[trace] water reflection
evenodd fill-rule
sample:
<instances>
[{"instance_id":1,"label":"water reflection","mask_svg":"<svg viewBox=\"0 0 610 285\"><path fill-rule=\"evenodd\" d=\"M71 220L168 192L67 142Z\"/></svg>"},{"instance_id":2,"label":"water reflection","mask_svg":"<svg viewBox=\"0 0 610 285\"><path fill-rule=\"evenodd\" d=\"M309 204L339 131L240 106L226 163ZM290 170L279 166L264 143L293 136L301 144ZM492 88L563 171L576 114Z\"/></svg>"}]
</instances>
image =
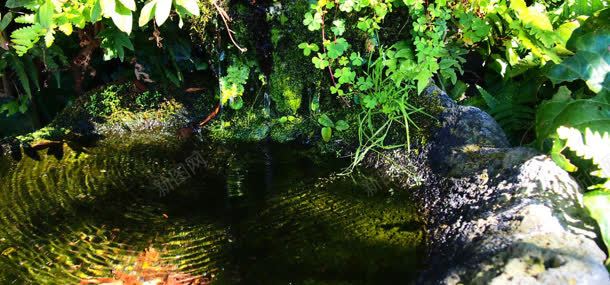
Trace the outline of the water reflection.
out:
<instances>
[{"instance_id":1,"label":"water reflection","mask_svg":"<svg viewBox=\"0 0 610 285\"><path fill-rule=\"evenodd\" d=\"M259 284L317 282L379 283L411 280L420 265L418 257L422 233L421 226L413 208L403 196L387 194L388 187L365 173L353 178L333 176L345 161L323 161L293 147L261 145L233 148L205 149L207 163L174 189L162 197L155 187L153 178L170 172L186 160L192 151L123 144L103 144L86 153L76 154L66 149L62 159L43 155L39 161L25 158L6 171L0 172L0 253L0 283L75 284L81 279L112 276L112 271L122 268L141 252L152 246L159 250L164 261L175 266L181 272L196 275L215 276L217 282Z\"/></svg>"}]
</instances>

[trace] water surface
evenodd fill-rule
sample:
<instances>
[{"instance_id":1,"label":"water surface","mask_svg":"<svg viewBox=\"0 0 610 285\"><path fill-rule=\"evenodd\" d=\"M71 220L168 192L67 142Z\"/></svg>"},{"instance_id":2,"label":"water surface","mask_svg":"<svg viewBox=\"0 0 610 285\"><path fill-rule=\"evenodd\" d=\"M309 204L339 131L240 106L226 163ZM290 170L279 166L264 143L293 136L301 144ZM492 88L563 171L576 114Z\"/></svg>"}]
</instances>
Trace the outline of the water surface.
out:
<instances>
[{"instance_id":1,"label":"water surface","mask_svg":"<svg viewBox=\"0 0 610 285\"><path fill-rule=\"evenodd\" d=\"M154 143L131 143L119 140L79 151L65 145L60 153L41 151L33 155L26 155L18 162L0 161L0 284L76 284L83 279L113 276L113 270L127 270L140 253L151 247L157 250L165 263L174 265L180 272L209 277L217 284L385 284L410 284L420 267L422 227L414 208L404 193L371 174L359 172L351 176L336 176L348 162L315 155L313 151L287 145L247 145L227 147L189 146Z\"/></svg>"}]
</instances>

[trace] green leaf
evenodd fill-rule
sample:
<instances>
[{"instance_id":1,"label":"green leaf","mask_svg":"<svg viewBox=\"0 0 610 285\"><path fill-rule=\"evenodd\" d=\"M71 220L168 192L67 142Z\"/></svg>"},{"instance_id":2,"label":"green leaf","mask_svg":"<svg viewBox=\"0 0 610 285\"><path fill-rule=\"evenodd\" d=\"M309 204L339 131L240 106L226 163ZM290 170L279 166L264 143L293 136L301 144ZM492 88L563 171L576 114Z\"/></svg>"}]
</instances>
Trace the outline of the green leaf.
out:
<instances>
[{"instance_id":1,"label":"green leaf","mask_svg":"<svg viewBox=\"0 0 610 285\"><path fill-rule=\"evenodd\" d=\"M336 59L343 55L344 52L348 49L349 45L345 39L343 38L337 38L337 39L329 44L327 50L328 57L331 59Z\"/></svg>"},{"instance_id":2,"label":"green leaf","mask_svg":"<svg viewBox=\"0 0 610 285\"><path fill-rule=\"evenodd\" d=\"M324 54L318 53L316 57L312 57L312 63L314 63L315 67L319 69L324 69L329 66L329 63L325 58Z\"/></svg>"},{"instance_id":3,"label":"green leaf","mask_svg":"<svg viewBox=\"0 0 610 285\"><path fill-rule=\"evenodd\" d=\"M363 103L366 108L371 109L375 108L376 107L378 103L376 98L370 95L366 95L362 100Z\"/></svg>"},{"instance_id":4,"label":"green leaf","mask_svg":"<svg viewBox=\"0 0 610 285\"><path fill-rule=\"evenodd\" d=\"M171 12L172 0L156 0L157 6L156 4L155 15L155 20L158 26L161 26L168 18Z\"/></svg>"},{"instance_id":5,"label":"green leaf","mask_svg":"<svg viewBox=\"0 0 610 285\"><path fill-rule=\"evenodd\" d=\"M116 45L119 45L128 49L132 51L134 51L134 47L128 35L124 33L116 33L114 38Z\"/></svg>"},{"instance_id":6,"label":"green leaf","mask_svg":"<svg viewBox=\"0 0 610 285\"><path fill-rule=\"evenodd\" d=\"M469 86L468 84L460 80L461 81L457 81L456 83L450 91L450 97L456 101L462 100L462 99L465 94L465 93Z\"/></svg>"},{"instance_id":7,"label":"green leaf","mask_svg":"<svg viewBox=\"0 0 610 285\"><path fill-rule=\"evenodd\" d=\"M575 30L567 45L568 48L576 52L575 55L566 59L561 63L551 67L547 74L553 83L570 82L576 80L584 80L589 88L594 92L599 93L602 89L602 85L606 77L610 72L610 9L607 9L588 19L583 24L583 26Z\"/></svg>"},{"instance_id":8,"label":"green leaf","mask_svg":"<svg viewBox=\"0 0 610 285\"><path fill-rule=\"evenodd\" d=\"M423 91L429 84L432 77L432 72L424 68L419 72L415 79L417 80L417 94L421 94Z\"/></svg>"},{"instance_id":9,"label":"green leaf","mask_svg":"<svg viewBox=\"0 0 610 285\"><path fill-rule=\"evenodd\" d=\"M5 6L7 8L15 8L32 6L32 5L36 4L37 1L35 0L7 0Z\"/></svg>"},{"instance_id":10,"label":"green leaf","mask_svg":"<svg viewBox=\"0 0 610 285\"><path fill-rule=\"evenodd\" d=\"M336 70L335 75L338 79L338 84L341 85L347 83L354 83L356 74L354 71L352 71L350 67L344 67Z\"/></svg>"},{"instance_id":11,"label":"green leaf","mask_svg":"<svg viewBox=\"0 0 610 285\"><path fill-rule=\"evenodd\" d=\"M338 120L336 124L336 130L341 131L343 131L349 129L349 126L347 122L343 120Z\"/></svg>"},{"instance_id":12,"label":"green leaf","mask_svg":"<svg viewBox=\"0 0 610 285\"><path fill-rule=\"evenodd\" d=\"M133 22L132 11L130 10L117 1L114 13L111 14L111 17L115 25L122 31L128 34L131 34Z\"/></svg>"},{"instance_id":13,"label":"green leaf","mask_svg":"<svg viewBox=\"0 0 610 285\"><path fill-rule=\"evenodd\" d=\"M131 11L135 11L136 9L136 4L134 0L119 0L122 5Z\"/></svg>"},{"instance_id":14,"label":"green leaf","mask_svg":"<svg viewBox=\"0 0 610 285\"><path fill-rule=\"evenodd\" d=\"M309 56L310 55L312 51L316 52L320 49L319 48L315 43L310 44L305 42L300 44L297 46L301 49L303 49L303 53L305 56Z\"/></svg>"},{"instance_id":15,"label":"green leaf","mask_svg":"<svg viewBox=\"0 0 610 285\"><path fill-rule=\"evenodd\" d=\"M319 105L319 96L314 96L310 104L310 109L311 111L316 112L318 111L320 106Z\"/></svg>"},{"instance_id":16,"label":"green leaf","mask_svg":"<svg viewBox=\"0 0 610 285\"><path fill-rule=\"evenodd\" d=\"M116 1L114 0L100 0L100 5L102 10L102 14L106 17L110 17L115 13Z\"/></svg>"},{"instance_id":17,"label":"green leaf","mask_svg":"<svg viewBox=\"0 0 610 285\"><path fill-rule=\"evenodd\" d=\"M30 81L25 69L25 66L22 61L18 57L11 53L7 54L9 55L7 59L9 62L9 66L14 70L16 75L28 98L31 98L32 94L30 85Z\"/></svg>"},{"instance_id":18,"label":"green leaf","mask_svg":"<svg viewBox=\"0 0 610 285\"><path fill-rule=\"evenodd\" d=\"M551 157L555 163L563 169L569 172L574 172L578 170L578 168L570 162L570 160L561 152L564 150L565 146L565 141L563 140L558 139L554 140L552 148L550 152Z\"/></svg>"},{"instance_id":19,"label":"green leaf","mask_svg":"<svg viewBox=\"0 0 610 285\"><path fill-rule=\"evenodd\" d=\"M28 109L27 100L22 100L20 103L19 108L19 112L23 114L25 114Z\"/></svg>"},{"instance_id":20,"label":"green leaf","mask_svg":"<svg viewBox=\"0 0 610 285\"><path fill-rule=\"evenodd\" d=\"M42 35L43 28L39 24L35 24L30 26L24 27L16 30L11 33L11 40L14 44L13 47L18 55L21 56L34 46L38 41Z\"/></svg>"},{"instance_id":21,"label":"green leaf","mask_svg":"<svg viewBox=\"0 0 610 285\"><path fill-rule=\"evenodd\" d=\"M44 37L45 42L45 46L48 48L52 46L55 39L54 35L55 31L53 29L49 29L51 30L48 30Z\"/></svg>"},{"instance_id":22,"label":"green leaf","mask_svg":"<svg viewBox=\"0 0 610 285\"><path fill-rule=\"evenodd\" d=\"M350 55L350 58L352 65L356 66L360 66L364 63L364 59L361 57L359 53L355 53L353 51Z\"/></svg>"},{"instance_id":23,"label":"green leaf","mask_svg":"<svg viewBox=\"0 0 610 285\"><path fill-rule=\"evenodd\" d=\"M6 29L7 26L9 25L13 18L13 13L11 12L9 12L2 17L1 16L0 27L0 32Z\"/></svg>"},{"instance_id":24,"label":"green leaf","mask_svg":"<svg viewBox=\"0 0 610 285\"><path fill-rule=\"evenodd\" d=\"M200 11L197 0L176 0L176 4L181 7L182 7L192 15L197 16L201 15L200 14Z\"/></svg>"},{"instance_id":25,"label":"green leaf","mask_svg":"<svg viewBox=\"0 0 610 285\"><path fill-rule=\"evenodd\" d=\"M592 218L595 219L599 226L603 241L607 248L610 248L610 212L607 210L610 209L610 192L607 190L597 190L586 193L583 198L583 202L586 208L589 212Z\"/></svg>"},{"instance_id":26,"label":"green leaf","mask_svg":"<svg viewBox=\"0 0 610 285\"><path fill-rule=\"evenodd\" d=\"M2 114L5 112L6 112L6 116L11 116L15 114L19 111L20 106L17 100L12 100L8 102L0 105L0 114Z\"/></svg>"},{"instance_id":27,"label":"green leaf","mask_svg":"<svg viewBox=\"0 0 610 285\"><path fill-rule=\"evenodd\" d=\"M344 20L337 20L333 21L333 26L331 29L333 33L337 36L341 36L345 31L345 24Z\"/></svg>"},{"instance_id":28,"label":"green leaf","mask_svg":"<svg viewBox=\"0 0 610 285\"><path fill-rule=\"evenodd\" d=\"M326 114L322 114L318 119L318 121L322 126L327 127L334 127L334 123L333 122Z\"/></svg>"},{"instance_id":29,"label":"green leaf","mask_svg":"<svg viewBox=\"0 0 610 285\"><path fill-rule=\"evenodd\" d=\"M322 137L325 142L329 142L332 136L332 129L329 127L325 127L321 129L321 133Z\"/></svg>"},{"instance_id":30,"label":"green leaf","mask_svg":"<svg viewBox=\"0 0 610 285\"><path fill-rule=\"evenodd\" d=\"M138 23L140 27L144 26L153 18L155 11L155 7L156 1L153 0L146 3L141 10L139 18Z\"/></svg>"},{"instance_id":31,"label":"green leaf","mask_svg":"<svg viewBox=\"0 0 610 285\"><path fill-rule=\"evenodd\" d=\"M321 16L318 12L313 15L310 13L306 13L303 22L303 24L307 26L310 31L315 31L320 29L321 28L322 20Z\"/></svg>"},{"instance_id":32,"label":"green leaf","mask_svg":"<svg viewBox=\"0 0 610 285\"><path fill-rule=\"evenodd\" d=\"M95 0L95 1L91 9L90 16L90 18L91 22L95 22L99 21L102 14L102 10L100 2L100 0Z\"/></svg>"},{"instance_id":33,"label":"green leaf","mask_svg":"<svg viewBox=\"0 0 610 285\"><path fill-rule=\"evenodd\" d=\"M574 152L576 156L592 161L593 165L597 166L597 170L591 173L592 175L607 179L610 178L610 150L610 132L606 131L593 131L589 128L585 128L584 135L584 140L580 130L573 128L563 126L557 129L558 138L565 141L565 146Z\"/></svg>"},{"instance_id":34,"label":"green leaf","mask_svg":"<svg viewBox=\"0 0 610 285\"><path fill-rule=\"evenodd\" d=\"M492 109L499 105L500 104L498 100L490 94L484 89L478 85L475 85L475 86L481 95L488 107Z\"/></svg>"},{"instance_id":35,"label":"green leaf","mask_svg":"<svg viewBox=\"0 0 610 285\"><path fill-rule=\"evenodd\" d=\"M536 132L539 146L541 147L545 140L549 138L557 138L556 132L559 127L564 126L569 126L577 129L584 133L587 128L594 132L610 132L610 92L604 92L590 99L576 99L566 98L565 92L558 92L552 99L544 102L538 108L536 118Z\"/></svg>"},{"instance_id":36,"label":"green leaf","mask_svg":"<svg viewBox=\"0 0 610 285\"><path fill-rule=\"evenodd\" d=\"M44 4L40 6L36 15L38 20L38 22L43 28L50 29L53 24L54 24L53 20L54 10L55 8L53 3L52 0L46 0Z\"/></svg>"},{"instance_id":37,"label":"green leaf","mask_svg":"<svg viewBox=\"0 0 610 285\"><path fill-rule=\"evenodd\" d=\"M242 108L244 104L244 102L241 96L239 96L230 101L230 107L235 110L238 110Z\"/></svg>"},{"instance_id":38,"label":"green leaf","mask_svg":"<svg viewBox=\"0 0 610 285\"><path fill-rule=\"evenodd\" d=\"M36 20L35 14L24 14L26 15L21 15L16 17L14 20L16 23L25 24L33 24L37 21Z\"/></svg>"},{"instance_id":39,"label":"green leaf","mask_svg":"<svg viewBox=\"0 0 610 285\"><path fill-rule=\"evenodd\" d=\"M124 59L125 51L124 49L126 48L133 51L134 49L133 45L130 40L128 35L123 32L113 28L108 28L99 33L98 36L102 39L101 46L104 50L104 60L109 60L113 58L119 58L122 62Z\"/></svg>"}]
</instances>

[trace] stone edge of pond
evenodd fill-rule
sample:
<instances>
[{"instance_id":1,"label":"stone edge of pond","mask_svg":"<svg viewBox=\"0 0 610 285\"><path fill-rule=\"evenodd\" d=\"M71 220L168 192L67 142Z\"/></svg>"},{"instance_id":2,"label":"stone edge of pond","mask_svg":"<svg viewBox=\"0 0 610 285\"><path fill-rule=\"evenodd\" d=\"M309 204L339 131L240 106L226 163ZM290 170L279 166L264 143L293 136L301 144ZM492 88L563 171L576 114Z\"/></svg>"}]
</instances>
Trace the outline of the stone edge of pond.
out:
<instances>
[{"instance_id":1,"label":"stone edge of pond","mask_svg":"<svg viewBox=\"0 0 610 285\"><path fill-rule=\"evenodd\" d=\"M557 166L549 157L529 148L510 146L504 132L491 116L477 108L458 105L437 87L431 86L425 92L431 96L440 96L445 109L439 118L441 125L434 133L428 146L422 152L409 154L401 149L367 157L365 164L381 171L383 175L412 190L427 220L428 246L426 268L416 283L423 284L503 284L507 283L532 284L610 284L610 278L604 263L606 256L600 247L597 228L584 209L582 201L583 190L569 174Z\"/></svg>"}]
</instances>

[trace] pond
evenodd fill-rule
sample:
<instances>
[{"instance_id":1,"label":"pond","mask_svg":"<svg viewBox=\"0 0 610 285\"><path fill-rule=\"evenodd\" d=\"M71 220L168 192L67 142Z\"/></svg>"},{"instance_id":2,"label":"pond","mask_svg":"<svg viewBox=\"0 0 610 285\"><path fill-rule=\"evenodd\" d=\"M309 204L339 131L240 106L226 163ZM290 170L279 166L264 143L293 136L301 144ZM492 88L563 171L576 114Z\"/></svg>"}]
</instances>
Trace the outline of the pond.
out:
<instances>
[{"instance_id":1,"label":"pond","mask_svg":"<svg viewBox=\"0 0 610 285\"><path fill-rule=\"evenodd\" d=\"M174 148L158 143L133 144L119 140L84 149L65 145L24 155L18 162L6 160L0 162L0 284L90 284L148 269L148 274L180 274L215 284L358 284L411 283L422 266L423 246L423 224L407 194L364 170L348 175L338 175L349 162L343 159L330 159L305 148L292 145L260 144L210 147L202 143Z\"/></svg>"}]
</instances>

